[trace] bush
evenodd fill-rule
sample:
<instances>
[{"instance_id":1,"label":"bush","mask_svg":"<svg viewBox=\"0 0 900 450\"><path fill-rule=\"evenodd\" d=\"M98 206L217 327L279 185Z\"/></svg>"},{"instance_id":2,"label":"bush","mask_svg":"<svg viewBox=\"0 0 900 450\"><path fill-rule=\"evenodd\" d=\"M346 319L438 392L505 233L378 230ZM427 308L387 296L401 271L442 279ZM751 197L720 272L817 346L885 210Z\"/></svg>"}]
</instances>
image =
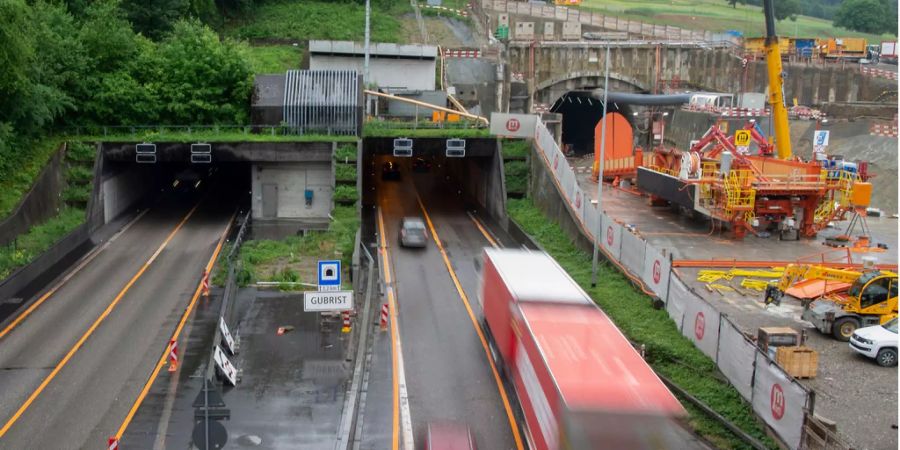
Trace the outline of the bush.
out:
<instances>
[{"instance_id":1,"label":"bush","mask_svg":"<svg viewBox=\"0 0 900 450\"><path fill-rule=\"evenodd\" d=\"M503 139L502 144L502 154L505 159L514 158L524 158L528 156L531 150L531 140L516 139L518 140Z\"/></svg>"},{"instance_id":2,"label":"bush","mask_svg":"<svg viewBox=\"0 0 900 450\"><path fill-rule=\"evenodd\" d=\"M357 178L357 170L356 165L352 164L348 164L338 163L335 168L335 176L336 180L347 181L355 181Z\"/></svg>"},{"instance_id":3,"label":"bush","mask_svg":"<svg viewBox=\"0 0 900 450\"><path fill-rule=\"evenodd\" d=\"M74 141L67 142L66 158L70 161L76 162L93 163L95 156L96 150L95 146L89 143Z\"/></svg>"},{"instance_id":4,"label":"bush","mask_svg":"<svg viewBox=\"0 0 900 450\"><path fill-rule=\"evenodd\" d=\"M525 161L515 160L504 162L504 168L507 193L523 193L527 192L527 186L529 171L528 165Z\"/></svg>"},{"instance_id":5,"label":"bush","mask_svg":"<svg viewBox=\"0 0 900 450\"><path fill-rule=\"evenodd\" d=\"M347 161L355 161L357 157L357 147L354 145L341 145L335 152L335 159L340 162Z\"/></svg>"},{"instance_id":6,"label":"bush","mask_svg":"<svg viewBox=\"0 0 900 450\"><path fill-rule=\"evenodd\" d=\"M341 185L336 185L334 193L334 201L339 202L348 202L355 201L359 198L355 186Z\"/></svg>"},{"instance_id":7,"label":"bush","mask_svg":"<svg viewBox=\"0 0 900 450\"><path fill-rule=\"evenodd\" d=\"M92 186L88 183L87 185L69 186L62 193L62 199L68 204L86 204L91 196Z\"/></svg>"},{"instance_id":8,"label":"bush","mask_svg":"<svg viewBox=\"0 0 900 450\"><path fill-rule=\"evenodd\" d=\"M69 184L85 184L90 182L93 178L93 171L91 168L80 165L75 165L73 166L69 166L66 171L66 179Z\"/></svg>"}]
</instances>

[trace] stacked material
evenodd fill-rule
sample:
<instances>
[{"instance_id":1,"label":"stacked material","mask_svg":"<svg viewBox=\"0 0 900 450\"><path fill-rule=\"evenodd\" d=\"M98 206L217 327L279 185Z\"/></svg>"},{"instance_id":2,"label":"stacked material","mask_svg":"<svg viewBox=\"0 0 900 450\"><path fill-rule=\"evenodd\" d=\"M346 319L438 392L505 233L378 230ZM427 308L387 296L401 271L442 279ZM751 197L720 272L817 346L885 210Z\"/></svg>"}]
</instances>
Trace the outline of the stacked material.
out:
<instances>
[{"instance_id":1,"label":"stacked material","mask_svg":"<svg viewBox=\"0 0 900 450\"><path fill-rule=\"evenodd\" d=\"M739 284L741 288L763 292L767 285L781 277L783 273L783 268L774 268L770 270L757 270L739 269L735 268L727 271L706 269L698 271L697 280L706 283L706 288L711 292L718 292L721 294L725 292L738 291L742 296L747 294L743 291L730 283L738 276L743 278ZM724 284L719 282L724 280Z\"/></svg>"}]
</instances>

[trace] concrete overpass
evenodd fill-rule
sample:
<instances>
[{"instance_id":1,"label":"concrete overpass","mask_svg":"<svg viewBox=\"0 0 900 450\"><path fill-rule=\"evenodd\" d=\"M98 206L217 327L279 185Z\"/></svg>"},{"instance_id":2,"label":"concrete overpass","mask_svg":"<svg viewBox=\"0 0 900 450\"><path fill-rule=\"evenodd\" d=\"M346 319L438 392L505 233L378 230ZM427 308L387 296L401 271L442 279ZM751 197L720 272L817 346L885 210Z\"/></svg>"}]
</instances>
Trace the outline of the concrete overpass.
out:
<instances>
[{"instance_id":1,"label":"concrete overpass","mask_svg":"<svg viewBox=\"0 0 900 450\"><path fill-rule=\"evenodd\" d=\"M652 92L656 86L666 83L676 83L684 89L731 93L742 92L765 92L768 84L765 61L745 61L734 49L701 42L612 41L610 79L611 90L630 92ZM564 94L570 91L602 87L603 81L606 42L586 41L510 41L507 46L508 78L509 87L505 92L511 92L510 110L530 110L533 103L551 104ZM788 100L795 98L802 105L815 105L827 102L845 102L872 101L887 90L897 89L894 81L864 76L854 64L805 65L785 64L785 95Z\"/></svg>"}]
</instances>

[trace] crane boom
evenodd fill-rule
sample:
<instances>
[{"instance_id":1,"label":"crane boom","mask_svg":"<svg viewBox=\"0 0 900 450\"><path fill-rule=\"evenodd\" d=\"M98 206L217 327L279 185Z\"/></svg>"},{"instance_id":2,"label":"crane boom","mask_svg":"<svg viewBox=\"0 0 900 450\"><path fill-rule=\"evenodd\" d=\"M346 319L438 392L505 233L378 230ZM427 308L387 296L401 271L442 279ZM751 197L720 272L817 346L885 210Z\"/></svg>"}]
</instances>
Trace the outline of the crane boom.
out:
<instances>
[{"instance_id":1,"label":"crane boom","mask_svg":"<svg viewBox=\"0 0 900 450\"><path fill-rule=\"evenodd\" d=\"M792 155L787 109L786 109L783 86L783 70L778 38L775 31L774 0L764 0L764 10L766 26L766 39L765 43L769 90L769 102L772 109L775 132L775 142L777 157L781 159L790 159Z\"/></svg>"}]
</instances>

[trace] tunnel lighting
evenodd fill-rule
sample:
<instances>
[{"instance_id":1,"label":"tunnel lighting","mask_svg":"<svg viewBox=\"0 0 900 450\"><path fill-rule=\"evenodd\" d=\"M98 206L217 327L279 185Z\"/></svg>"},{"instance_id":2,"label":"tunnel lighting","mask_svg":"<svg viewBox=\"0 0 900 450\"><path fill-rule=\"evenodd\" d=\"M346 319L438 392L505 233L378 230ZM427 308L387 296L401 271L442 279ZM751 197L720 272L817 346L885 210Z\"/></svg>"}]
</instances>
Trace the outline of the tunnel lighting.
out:
<instances>
[{"instance_id":1,"label":"tunnel lighting","mask_svg":"<svg viewBox=\"0 0 900 450\"><path fill-rule=\"evenodd\" d=\"M828 123L828 119L823 119L822 118L821 123Z\"/></svg>"},{"instance_id":2,"label":"tunnel lighting","mask_svg":"<svg viewBox=\"0 0 900 450\"><path fill-rule=\"evenodd\" d=\"M636 117L640 114L636 111L631 114L635 117Z\"/></svg>"},{"instance_id":3,"label":"tunnel lighting","mask_svg":"<svg viewBox=\"0 0 900 450\"><path fill-rule=\"evenodd\" d=\"M590 106L592 106L592 103L590 98L587 98L587 101Z\"/></svg>"},{"instance_id":4,"label":"tunnel lighting","mask_svg":"<svg viewBox=\"0 0 900 450\"><path fill-rule=\"evenodd\" d=\"M577 100L579 104L582 104L581 99L581 97L576 97Z\"/></svg>"},{"instance_id":5,"label":"tunnel lighting","mask_svg":"<svg viewBox=\"0 0 900 450\"><path fill-rule=\"evenodd\" d=\"M665 117L669 115L669 114L668 112L664 112L662 115Z\"/></svg>"},{"instance_id":6,"label":"tunnel lighting","mask_svg":"<svg viewBox=\"0 0 900 450\"><path fill-rule=\"evenodd\" d=\"M180 181L176 179L172 184L172 187L175 188L178 186L179 182Z\"/></svg>"},{"instance_id":7,"label":"tunnel lighting","mask_svg":"<svg viewBox=\"0 0 900 450\"><path fill-rule=\"evenodd\" d=\"M197 180L197 181L194 185L194 187L195 189L199 187L201 183L202 180Z\"/></svg>"}]
</instances>

